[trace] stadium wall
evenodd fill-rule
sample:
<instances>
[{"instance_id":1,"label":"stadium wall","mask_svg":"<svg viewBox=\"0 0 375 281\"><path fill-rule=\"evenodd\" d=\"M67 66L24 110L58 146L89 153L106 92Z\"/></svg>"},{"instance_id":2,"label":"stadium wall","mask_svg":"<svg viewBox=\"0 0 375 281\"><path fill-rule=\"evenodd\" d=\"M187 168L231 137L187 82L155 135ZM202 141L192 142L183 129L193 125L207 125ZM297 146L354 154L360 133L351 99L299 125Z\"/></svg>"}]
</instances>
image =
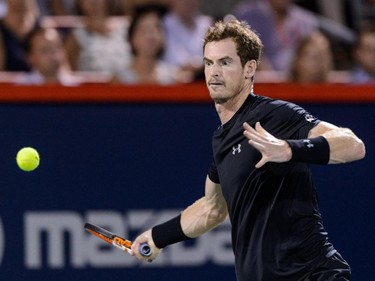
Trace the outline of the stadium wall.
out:
<instances>
[{"instance_id":1,"label":"stadium wall","mask_svg":"<svg viewBox=\"0 0 375 281\"><path fill-rule=\"evenodd\" d=\"M229 222L193 241L172 246L164 250L158 260L149 264L142 264L116 248L103 246L98 239L84 232L83 225L86 221L94 222L131 239L144 229L171 217L203 195L203 184L211 159L211 136L219 121L204 84L194 84L170 87L148 86L128 87L122 86L88 85L70 88L54 86L32 87L0 85L0 211L0 279L7 281L123 280L181 280L234 280L233 258L230 246L230 227ZM331 241L352 266L354 280L365 280L375 275L374 244L372 235L375 231L375 220L372 205L375 200L375 154L373 148L375 141L375 90L374 86L326 85L260 84L255 86L255 93L297 102L319 118L353 130L366 142L367 155L364 160L344 165L312 166L319 195L325 225ZM41 154L41 166L33 172L27 174L16 167L15 157L17 151L23 146L34 146Z\"/></svg>"}]
</instances>

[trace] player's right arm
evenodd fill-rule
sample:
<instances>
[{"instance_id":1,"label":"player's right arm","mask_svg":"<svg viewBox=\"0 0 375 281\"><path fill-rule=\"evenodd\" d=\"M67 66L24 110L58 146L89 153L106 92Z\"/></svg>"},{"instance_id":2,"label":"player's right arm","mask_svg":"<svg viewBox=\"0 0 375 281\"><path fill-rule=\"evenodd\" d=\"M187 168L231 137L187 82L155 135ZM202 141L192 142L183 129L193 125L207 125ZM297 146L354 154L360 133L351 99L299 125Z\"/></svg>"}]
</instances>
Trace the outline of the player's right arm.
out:
<instances>
[{"instance_id":1,"label":"player's right arm","mask_svg":"<svg viewBox=\"0 0 375 281\"><path fill-rule=\"evenodd\" d=\"M184 233L187 237L194 238L199 236L212 229L225 220L227 216L227 205L222 193L221 186L211 181L207 175L205 186L205 196L196 201L196 202L184 210L181 215L181 226Z\"/></svg>"},{"instance_id":2,"label":"player's right arm","mask_svg":"<svg viewBox=\"0 0 375 281\"><path fill-rule=\"evenodd\" d=\"M165 246L191 238L197 237L212 229L224 221L227 216L227 205L222 193L221 186L211 181L207 175L205 186L205 196L201 198L188 207L177 217L163 224L156 226L152 229L146 231L136 238L132 246L133 253L141 260L154 260L160 252L160 248L164 248ZM139 254L138 250L140 243L148 243L152 249L153 253L150 257L145 258Z\"/></svg>"}]
</instances>

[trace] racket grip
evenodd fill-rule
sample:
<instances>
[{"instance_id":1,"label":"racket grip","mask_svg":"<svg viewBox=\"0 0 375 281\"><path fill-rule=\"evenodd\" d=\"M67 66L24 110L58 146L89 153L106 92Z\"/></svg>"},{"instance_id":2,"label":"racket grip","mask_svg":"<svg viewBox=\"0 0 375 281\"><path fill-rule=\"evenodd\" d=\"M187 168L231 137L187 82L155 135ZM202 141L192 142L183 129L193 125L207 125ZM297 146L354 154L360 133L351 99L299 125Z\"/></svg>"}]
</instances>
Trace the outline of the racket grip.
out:
<instances>
[{"instance_id":1,"label":"racket grip","mask_svg":"<svg viewBox=\"0 0 375 281\"><path fill-rule=\"evenodd\" d=\"M139 248L139 252L142 256L147 257L151 256L152 252L152 250L150 246L146 243L141 243L143 244L140 244Z\"/></svg>"}]
</instances>

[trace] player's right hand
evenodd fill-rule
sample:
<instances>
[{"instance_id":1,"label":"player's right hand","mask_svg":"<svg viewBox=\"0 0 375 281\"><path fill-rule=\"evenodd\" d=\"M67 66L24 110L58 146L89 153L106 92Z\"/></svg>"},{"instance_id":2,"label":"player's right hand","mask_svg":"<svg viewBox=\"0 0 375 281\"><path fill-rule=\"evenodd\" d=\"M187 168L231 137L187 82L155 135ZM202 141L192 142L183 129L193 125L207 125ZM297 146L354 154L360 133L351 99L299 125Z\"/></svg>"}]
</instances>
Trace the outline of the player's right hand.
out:
<instances>
[{"instance_id":1,"label":"player's right hand","mask_svg":"<svg viewBox=\"0 0 375 281\"><path fill-rule=\"evenodd\" d=\"M133 241L131 249L132 249L132 255L137 257L139 260L151 262L152 261L158 256L161 251L162 250L156 247L152 238L152 231L151 229L146 231L140 235ZM147 243L150 247L152 251L152 252L151 256L146 257L141 255L139 251L140 244Z\"/></svg>"}]
</instances>

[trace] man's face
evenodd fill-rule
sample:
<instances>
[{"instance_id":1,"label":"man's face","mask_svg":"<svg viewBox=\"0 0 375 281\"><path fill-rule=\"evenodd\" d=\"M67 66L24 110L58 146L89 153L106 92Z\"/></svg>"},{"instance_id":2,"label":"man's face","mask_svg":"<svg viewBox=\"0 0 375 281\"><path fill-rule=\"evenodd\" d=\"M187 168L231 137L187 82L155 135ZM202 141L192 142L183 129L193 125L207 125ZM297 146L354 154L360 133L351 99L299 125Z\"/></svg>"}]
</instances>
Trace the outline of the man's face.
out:
<instances>
[{"instance_id":1,"label":"man's face","mask_svg":"<svg viewBox=\"0 0 375 281\"><path fill-rule=\"evenodd\" d=\"M245 80L245 71L241 64L240 58L237 53L235 42L229 38L219 41L207 43L204 50L204 70L206 82L211 98L217 103L223 103L231 99L241 93L244 88Z\"/></svg>"},{"instance_id":2,"label":"man's face","mask_svg":"<svg viewBox=\"0 0 375 281\"><path fill-rule=\"evenodd\" d=\"M29 0L8 0L7 3L8 9L14 11L16 11L22 13L26 12L28 8L28 4L27 1Z\"/></svg>"},{"instance_id":3,"label":"man's face","mask_svg":"<svg viewBox=\"0 0 375 281\"><path fill-rule=\"evenodd\" d=\"M165 36L161 20L156 13L150 13L143 16L138 22L134 30L134 33L131 40L131 43L137 55L149 57L153 59L157 57L164 45Z\"/></svg>"},{"instance_id":4,"label":"man's face","mask_svg":"<svg viewBox=\"0 0 375 281\"><path fill-rule=\"evenodd\" d=\"M375 35L374 33L362 35L360 42L355 54L358 61L366 71L370 72L373 75L375 75Z\"/></svg>"},{"instance_id":5,"label":"man's face","mask_svg":"<svg viewBox=\"0 0 375 281\"><path fill-rule=\"evenodd\" d=\"M31 51L29 55L29 60L31 65L45 76L55 76L63 63L64 57L64 50L61 42L56 33L52 31L48 31L45 33L40 33L33 38L32 44Z\"/></svg>"}]
</instances>

